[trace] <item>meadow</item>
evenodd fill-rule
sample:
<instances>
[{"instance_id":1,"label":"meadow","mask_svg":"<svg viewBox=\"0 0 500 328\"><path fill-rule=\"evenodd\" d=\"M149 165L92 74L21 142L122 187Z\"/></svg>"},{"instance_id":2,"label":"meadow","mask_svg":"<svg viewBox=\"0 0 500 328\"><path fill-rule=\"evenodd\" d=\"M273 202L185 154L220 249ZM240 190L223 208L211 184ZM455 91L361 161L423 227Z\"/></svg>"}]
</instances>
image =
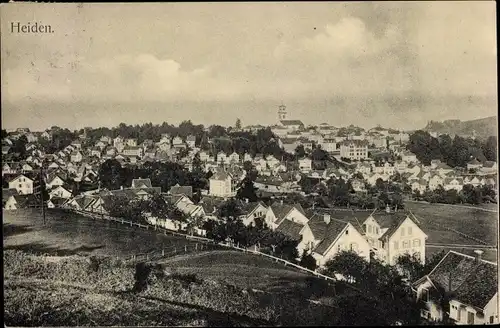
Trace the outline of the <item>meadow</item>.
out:
<instances>
[{"instance_id":1,"label":"meadow","mask_svg":"<svg viewBox=\"0 0 500 328\"><path fill-rule=\"evenodd\" d=\"M72 213L67 213L55 210L48 210L45 226L39 209L24 209L12 211L3 211L4 248L21 250L38 253L45 253L55 255L89 254L125 257L129 257L134 254L155 251L159 251L163 248L177 247L182 248L186 245L192 245L196 243L183 237L162 234L109 221L91 219Z\"/></svg>"},{"instance_id":2,"label":"meadow","mask_svg":"<svg viewBox=\"0 0 500 328\"><path fill-rule=\"evenodd\" d=\"M9 250L4 252L5 309L4 318L7 324L16 326L127 325L222 326L322 325L334 320L334 309L329 306L310 303L307 299L298 297L292 298L282 293L265 293L215 280L200 274L183 274L167 266L154 266L147 279L148 287L144 290L135 290L138 270L134 266L112 258L90 258L76 255L60 257L34 255L19 251ZM315 286L314 290L328 290L328 286L317 280L311 281Z\"/></svg>"},{"instance_id":3,"label":"meadow","mask_svg":"<svg viewBox=\"0 0 500 328\"><path fill-rule=\"evenodd\" d=\"M482 241L489 245L496 246L498 241L498 213L486 211L479 208L452 206L454 205L414 203L406 203L405 206L415 214L420 221L423 227L429 235L428 243L472 244L476 245L478 242L447 230L441 227L450 228Z\"/></svg>"}]
</instances>

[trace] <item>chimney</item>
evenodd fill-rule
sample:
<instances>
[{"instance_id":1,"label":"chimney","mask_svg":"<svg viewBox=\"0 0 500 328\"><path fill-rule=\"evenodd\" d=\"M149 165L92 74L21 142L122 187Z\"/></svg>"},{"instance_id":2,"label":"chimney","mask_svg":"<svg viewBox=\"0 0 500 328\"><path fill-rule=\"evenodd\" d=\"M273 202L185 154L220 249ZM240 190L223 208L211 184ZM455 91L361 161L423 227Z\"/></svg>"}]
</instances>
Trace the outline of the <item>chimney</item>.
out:
<instances>
[{"instance_id":1,"label":"chimney","mask_svg":"<svg viewBox=\"0 0 500 328\"><path fill-rule=\"evenodd\" d=\"M324 222L327 224L331 223L330 222L330 216L329 214L325 214L323 215L324 219Z\"/></svg>"},{"instance_id":2,"label":"chimney","mask_svg":"<svg viewBox=\"0 0 500 328\"><path fill-rule=\"evenodd\" d=\"M385 208L386 213L390 213L391 211L390 207L387 203L386 208L386 210Z\"/></svg>"},{"instance_id":3,"label":"chimney","mask_svg":"<svg viewBox=\"0 0 500 328\"><path fill-rule=\"evenodd\" d=\"M478 263L481 259L483 252L482 250L474 250L474 252L476 255L476 260Z\"/></svg>"}]
</instances>

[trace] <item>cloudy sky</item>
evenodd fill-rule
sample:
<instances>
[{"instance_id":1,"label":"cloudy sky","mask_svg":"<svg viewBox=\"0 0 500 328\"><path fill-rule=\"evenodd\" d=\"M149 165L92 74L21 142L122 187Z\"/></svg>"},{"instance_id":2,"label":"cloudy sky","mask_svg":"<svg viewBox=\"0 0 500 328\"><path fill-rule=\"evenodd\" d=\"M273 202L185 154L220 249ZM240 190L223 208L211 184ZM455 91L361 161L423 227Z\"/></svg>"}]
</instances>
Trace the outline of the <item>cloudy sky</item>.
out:
<instances>
[{"instance_id":1,"label":"cloudy sky","mask_svg":"<svg viewBox=\"0 0 500 328\"><path fill-rule=\"evenodd\" d=\"M287 106L290 118L302 119L306 124L330 123L337 126L351 124L369 127L379 124L406 129L422 128L427 121L455 118L465 120L497 115L496 32L495 2L468 2L348 3L232 3L118 4L8 4L1 7L2 128L22 127L41 129L55 125L76 128L87 126L113 126L123 122L130 124L174 122L190 119L195 123L233 125L238 117L245 124L274 124L277 120L277 107L283 101ZM50 24L55 33L38 35L11 33L11 22Z\"/></svg>"}]
</instances>

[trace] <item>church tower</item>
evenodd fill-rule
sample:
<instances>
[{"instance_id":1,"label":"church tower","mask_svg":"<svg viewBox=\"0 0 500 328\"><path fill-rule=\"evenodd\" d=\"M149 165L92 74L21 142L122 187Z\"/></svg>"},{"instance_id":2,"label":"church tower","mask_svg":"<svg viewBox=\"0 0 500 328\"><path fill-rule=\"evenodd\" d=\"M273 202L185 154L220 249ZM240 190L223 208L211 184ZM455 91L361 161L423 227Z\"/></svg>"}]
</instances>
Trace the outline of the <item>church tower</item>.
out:
<instances>
[{"instance_id":1,"label":"church tower","mask_svg":"<svg viewBox=\"0 0 500 328\"><path fill-rule=\"evenodd\" d=\"M286 106L282 104L282 105L279 106L279 107L278 113L279 121L286 120L287 113L286 108Z\"/></svg>"}]
</instances>

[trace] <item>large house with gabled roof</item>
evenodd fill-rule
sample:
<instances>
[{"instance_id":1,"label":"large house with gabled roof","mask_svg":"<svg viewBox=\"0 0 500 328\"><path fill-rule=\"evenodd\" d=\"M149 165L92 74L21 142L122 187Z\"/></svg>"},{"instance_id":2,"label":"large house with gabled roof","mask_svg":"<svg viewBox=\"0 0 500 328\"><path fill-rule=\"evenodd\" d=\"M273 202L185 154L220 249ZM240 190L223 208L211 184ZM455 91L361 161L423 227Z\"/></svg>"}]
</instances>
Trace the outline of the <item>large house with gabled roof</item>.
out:
<instances>
[{"instance_id":1,"label":"large house with gabled roof","mask_svg":"<svg viewBox=\"0 0 500 328\"><path fill-rule=\"evenodd\" d=\"M421 311L421 316L430 321L440 321L449 318L457 325L494 324L499 324L499 312L497 263L486 261L481 258L482 251L476 251L476 257L453 251L449 251L430 273L420 278L412 284L412 288L416 293L417 298L425 302L427 308ZM440 304L442 299L447 299L449 304Z\"/></svg>"}]
</instances>

